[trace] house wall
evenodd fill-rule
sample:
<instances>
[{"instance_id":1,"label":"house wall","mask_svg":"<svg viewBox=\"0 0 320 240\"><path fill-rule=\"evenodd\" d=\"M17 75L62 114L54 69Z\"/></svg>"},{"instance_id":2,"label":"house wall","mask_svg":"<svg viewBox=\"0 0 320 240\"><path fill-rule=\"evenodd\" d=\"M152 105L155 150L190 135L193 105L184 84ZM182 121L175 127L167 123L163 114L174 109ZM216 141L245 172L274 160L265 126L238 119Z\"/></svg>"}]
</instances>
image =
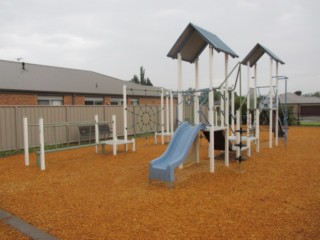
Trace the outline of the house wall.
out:
<instances>
[{"instance_id":1,"label":"house wall","mask_svg":"<svg viewBox=\"0 0 320 240\"><path fill-rule=\"evenodd\" d=\"M306 119L309 117L316 117L318 120L320 117L320 104L288 104L287 106L289 110L291 107L292 111L293 117L298 120L301 120Z\"/></svg>"},{"instance_id":2,"label":"house wall","mask_svg":"<svg viewBox=\"0 0 320 240\"><path fill-rule=\"evenodd\" d=\"M0 105L37 105L37 95L33 94L7 93L0 93Z\"/></svg>"},{"instance_id":3,"label":"house wall","mask_svg":"<svg viewBox=\"0 0 320 240\"><path fill-rule=\"evenodd\" d=\"M149 105L161 105L161 98L160 96L158 97L130 97L126 98L128 99L128 105L130 105L131 101L131 99L139 99L139 104L142 105L146 104ZM177 102L177 98L173 98L173 104L176 104ZM165 97L163 98L164 104L166 104L166 99Z\"/></svg>"},{"instance_id":4,"label":"house wall","mask_svg":"<svg viewBox=\"0 0 320 240\"><path fill-rule=\"evenodd\" d=\"M75 96L74 106L75 105L85 105L85 97L83 96Z\"/></svg>"},{"instance_id":5,"label":"house wall","mask_svg":"<svg viewBox=\"0 0 320 240\"><path fill-rule=\"evenodd\" d=\"M31 94L19 93L0 93L0 105L38 105L37 100L37 96L40 95L44 95L46 94L29 93ZM73 95L69 94L71 95L64 95L63 98L63 105L85 105L85 96L83 95ZM141 97L137 96L133 97L128 96L128 105L130 105L131 101L131 99L139 99L139 104L160 105L161 101L160 96L158 97ZM110 96L104 96L103 104L106 105L111 105L111 101L112 97ZM61 93L56 95L61 96ZM122 98L122 96L118 97ZM165 104L165 100L164 98L164 102Z\"/></svg>"},{"instance_id":6,"label":"house wall","mask_svg":"<svg viewBox=\"0 0 320 240\"><path fill-rule=\"evenodd\" d=\"M105 96L104 99L104 105L111 105L111 97L107 96Z\"/></svg>"},{"instance_id":7,"label":"house wall","mask_svg":"<svg viewBox=\"0 0 320 240\"><path fill-rule=\"evenodd\" d=\"M73 105L73 96L69 95L65 95L63 99L64 103L64 105Z\"/></svg>"}]
</instances>

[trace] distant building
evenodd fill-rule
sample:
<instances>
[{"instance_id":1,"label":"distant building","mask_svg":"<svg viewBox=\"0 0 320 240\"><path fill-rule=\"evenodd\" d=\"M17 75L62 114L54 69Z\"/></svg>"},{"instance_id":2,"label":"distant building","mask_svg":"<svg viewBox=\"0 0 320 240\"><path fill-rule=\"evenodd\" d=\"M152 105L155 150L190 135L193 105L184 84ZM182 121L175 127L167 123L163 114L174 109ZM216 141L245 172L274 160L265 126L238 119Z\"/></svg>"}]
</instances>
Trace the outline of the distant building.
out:
<instances>
[{"instance_id":1,"label":"distant building","mask_svg":"<svg viewBox=\"0 0 320 240\"><path fill-rule=\"evenodd\" d=\"M123 96L123 85L127 86L127 97L129 105L149 103L160 104L160 100L161 88L157 87L144 86L125 81L91 71L56 67L12 61L0 60L0 105L121 105Z\"/></svg>"},{"instance_id":2,"label":"distant building","mask_svg":"<svg viewBox=\"0 0 320 240\"><path fill-rule=\"evenodd\" d=\"M319 117L320 119L320 98L316 97L312 97L300 96L293 93L287 93L287 105L288 109L292 112L297 119L300 119L304 117ZM285 102L285 94L281 94L279 97L280 101L283 105Z\"/></svg>"}]
</instances>

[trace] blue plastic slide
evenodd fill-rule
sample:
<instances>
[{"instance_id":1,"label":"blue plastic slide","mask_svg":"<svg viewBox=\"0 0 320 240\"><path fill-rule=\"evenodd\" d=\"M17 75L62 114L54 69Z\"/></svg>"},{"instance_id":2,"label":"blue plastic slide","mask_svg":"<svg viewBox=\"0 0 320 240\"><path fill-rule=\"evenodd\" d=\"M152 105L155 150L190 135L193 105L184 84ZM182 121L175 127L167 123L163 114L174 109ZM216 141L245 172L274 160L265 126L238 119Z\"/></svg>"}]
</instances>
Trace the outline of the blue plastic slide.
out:
<instances>
[{"instance_id":1,"label":"blue plastic slide","mask_svg":"<svg viewBox=\"0 0 320 240\"><path fill-rule=\"evenodd\" d=\"M178 128L175 132L165 152L160 157L155 159L150 162L149 169L149 180L156 179L169 182L171 186L174 179L174 171L180 164L184 162L194 141L198 135L199 131L200 131L205 129L205 125L201 123L191 127L190 123L184 122Z\"/></svg>"}]
</instances>

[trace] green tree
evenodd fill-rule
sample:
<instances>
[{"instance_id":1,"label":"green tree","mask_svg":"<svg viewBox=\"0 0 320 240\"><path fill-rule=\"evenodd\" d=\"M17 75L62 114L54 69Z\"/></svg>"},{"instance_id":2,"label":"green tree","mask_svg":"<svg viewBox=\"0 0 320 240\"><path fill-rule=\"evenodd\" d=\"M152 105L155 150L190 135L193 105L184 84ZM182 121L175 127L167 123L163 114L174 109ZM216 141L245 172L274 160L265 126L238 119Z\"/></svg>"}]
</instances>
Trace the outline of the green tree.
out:
<instances>
[{"instance_id":1,"label":"green tree","mask_svg":"<svg viewBox=\"0 0 320 240\"><path fill-rule=\"evenodd\" d=\"M150 79L149 78L145 78L145 70L142 65L140 68L140 80L137 75L134 75L134 76L130 81L135 83L138 84L150 86L154 86L153 85Z\"/></svg>"},{"instance_id":2,"label":"green tree","mask_svg":"<svg viewBox=\"0 0 320 240\"><path fill-rule=\"evenodd\" d=\"M133 82L137 84L140 84L140 81L138 77L136 76L138 75L134 75L134 76L131 80L131 82Z\"/></svg>"},{"instance_id":3,"label":"green tree","mask_svg":"<svg viewBox=\"0 0 320 240\"><path fill-rule=\"evenodd\" d=\"M141 85L146 85L145 72L145 70L141 65L140 70L140 81Z\"/></svg>"},{"instance_id":4,"label":"green tree","mask_svg":"<svg viewBox=\"0 0 320 240\"><path fill-rule=\"evenodd\" d=\"M309 97L319 97L320 99L320 91L312 93L304 94L304 96Z\"/></svg>"},{"instance_id":5,"label":"green tree","mask_svg":"<svg viewBox=\"0 0 320 240\"><path fill-rule=\"evenodd\" d=\"M318 92L320 91L316 92L312 95L315 97L319 97L320 99L320 92Z\"/></svg>"},{"instance_id":6,"label":"green tree","mask_svg":"<svg viewBox=\"0 0 320 240\"><path fill-rule=\"evenodd\" d=\"M153 84L152 84L150 79L148 77L147 80L146 85L151 86L153 86Z\"/></svg>"}]
</instances>

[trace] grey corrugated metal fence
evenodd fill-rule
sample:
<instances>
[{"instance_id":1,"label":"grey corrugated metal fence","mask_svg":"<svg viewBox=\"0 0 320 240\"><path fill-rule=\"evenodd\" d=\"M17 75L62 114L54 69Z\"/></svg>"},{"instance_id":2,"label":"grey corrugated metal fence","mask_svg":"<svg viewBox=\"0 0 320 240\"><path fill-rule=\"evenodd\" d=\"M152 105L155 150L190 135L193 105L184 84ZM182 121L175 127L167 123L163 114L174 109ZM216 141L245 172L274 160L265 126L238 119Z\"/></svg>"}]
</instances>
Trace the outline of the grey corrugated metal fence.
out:
<instances>
[{"instance_id":1,"label":"grey corrugated metal fence","mask_svg":"<svg viewBox=\"0 0 320 240\"><path fill-rule=\"evenodd\" d=\"M67 123L94 122L94 116L98 115L100 121L104 122L109 121L111 126L112 115L115 114L117 119L117 136L123 136L123 110L122 106L0 106L0 151L23 149L23 118L27 116L29 127L29 147L39 146L39 140L37 124L40 117L44 118L44 124L53 123L51 124ZM160 106L128 106L128 135L151 132L162 130L160 125L161 119ZM47 145L71 142L76 142L80 139L78 125L76 124L73 126L45 127L45 144ZM165 116L164 121L167 121Z\"/></svg>"}]
</instances>

